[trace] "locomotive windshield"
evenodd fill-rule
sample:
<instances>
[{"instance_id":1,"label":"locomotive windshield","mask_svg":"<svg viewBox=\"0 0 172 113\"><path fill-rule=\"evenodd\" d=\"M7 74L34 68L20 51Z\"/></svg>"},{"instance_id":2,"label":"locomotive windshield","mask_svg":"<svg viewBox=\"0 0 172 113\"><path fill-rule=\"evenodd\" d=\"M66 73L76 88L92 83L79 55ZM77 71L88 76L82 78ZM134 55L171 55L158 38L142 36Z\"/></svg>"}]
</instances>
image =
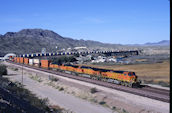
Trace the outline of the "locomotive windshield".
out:
<instances>
[{"instance_id":1,"label":"locomotive windshield","mask_svg":"<svg viewBox=\"0 0 172 113\"><path fill-rule=\"evenodd\" d=\"M128 76L135 76L135 72L130 72L129 71Z\"/></svg>"},{"instance_id":2,"label":"locomotive windshield","mask_svg":"<svg viewBox=\"0 0 172 113\"><path fill-rule=\"evenodd\" d=\"M133 72L134 77L135 76L135 72Z\"/></svg>"}]
</instances>

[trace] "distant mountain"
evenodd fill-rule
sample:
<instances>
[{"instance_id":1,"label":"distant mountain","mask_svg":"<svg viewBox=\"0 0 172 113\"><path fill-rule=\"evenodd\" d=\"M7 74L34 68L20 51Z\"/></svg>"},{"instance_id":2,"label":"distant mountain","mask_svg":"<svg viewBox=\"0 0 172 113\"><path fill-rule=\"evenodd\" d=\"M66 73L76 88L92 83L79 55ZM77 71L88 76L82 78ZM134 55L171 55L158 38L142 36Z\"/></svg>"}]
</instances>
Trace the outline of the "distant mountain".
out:
<instances>
[{"instance_id":1,"label":"distant mountain","mask_svg":"<svg viewBox=\"0 0 172 113\"><path fill-rule=\"evenodd\" d=\"M133 46L138 47L151 46L170 46L170 41L168 40L163 40L161 41L152 43L148 42L144 44L126 44L126 46Z\"/></svg>"},{"instance_id":2,"label":"distant mountain","mask_svg":"<svg viewBox=\"0 0 172 113\"><path fill-rule=\"evenodd\" d=\"M119 48L123 45L117 44L108 44L95 41L87 40L75 40L71 38L64 37L54 32L49 30L37 29L24 29L18 32L7 32L6 34L2 35L0 35L0 56L2 56L8 53L12 52L17 54L32 53L41 52L42 47L43 48L46 48L47 52L56 52L58 48L59 49L65 48L71 48L79 46L85 46L89 48L96 49L108 49L115 48Z\"/></svg>"},{"instance_id":3,"label":"distant mountain","mask_svg":"<svg viewBox=\"0 0 172 113\"><path fill-rule=\"evenodd\" d=\"M170 45L170 41L168 40L162 40L162 41L154 43L146 43L143 45L150 46L169 46Z\"/></svg>"}]
</instances>

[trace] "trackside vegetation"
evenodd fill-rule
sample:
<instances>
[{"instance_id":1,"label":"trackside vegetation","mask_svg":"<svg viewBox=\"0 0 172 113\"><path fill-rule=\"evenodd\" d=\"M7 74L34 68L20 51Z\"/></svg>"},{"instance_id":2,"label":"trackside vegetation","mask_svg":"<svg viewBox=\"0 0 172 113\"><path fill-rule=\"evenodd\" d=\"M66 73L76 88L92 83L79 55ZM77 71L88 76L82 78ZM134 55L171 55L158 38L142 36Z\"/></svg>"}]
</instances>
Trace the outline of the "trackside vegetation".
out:
<instances>
[{"instance_id":1,"label":"trackside vegetation","mask_svg":"<svg viewBox=\"0 0 172 113\"><path fill-rule=\"evenodd\" d=\"M54 58L52 59L52 63L56 64L61 65L64 63L68 63L77 61L74 56L60 56L62 57Z\"/></svg>"},{"instance_id":2,"label":"trackside vegetation","mask_svg":"<svg viewBox=\"0 0 172 113\"><path fill-rule=\"evenodd\" d=\"M8 80L8 79L1 76L0 77L0 113L59 113L63 112L63 109L59 107L54 108L49 106L48 105L48 100L47 98L43 99L40 99L36 97L37 96L33 94L28 90L23 88L23 87L20 83L16 82L14 83ZM2 68L1 66L1 69L4 69L4 67Z\"/></svg>"},{"instance_id":3,"label":"trackside vegetation","mask_svg":"<svg viewBox=\"0 0 172 113\"><path fill-rule=\"evenodd\" d=\"M5 75L7 75L7 70L5 65L0 64L0 76Z\"/></svg>"}]
</instances>

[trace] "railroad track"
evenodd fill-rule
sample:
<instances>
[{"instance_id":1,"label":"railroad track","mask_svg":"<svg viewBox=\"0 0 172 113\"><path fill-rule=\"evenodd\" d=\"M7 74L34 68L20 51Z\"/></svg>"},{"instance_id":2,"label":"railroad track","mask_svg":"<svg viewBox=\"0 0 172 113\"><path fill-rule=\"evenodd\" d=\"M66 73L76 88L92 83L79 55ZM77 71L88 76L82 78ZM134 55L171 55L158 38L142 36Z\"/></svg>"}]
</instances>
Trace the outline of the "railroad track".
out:
<instances>
[{"instance_id":1,"label":"railroad track","mask_svg":"<svg viewBox=\"0 0 172 113\"><path fill-rule=\"evenodd\" d=\"M147 86L142 87L143 90L152 91L150 92L158 93L164 95L170 95L170 91L165 89L163 89L152 87L145 85Z\"/></svg>"},{"instance_id":2,"label":"railroad track","mask_svg":"<svg viewBox=\"0 0 172 113\"><path fill-rule=\"evenodd\" d=\"M10 63L16 64L22 66L38 70L50 73L55 74L58 76L63 76L65 77L74 79L87 82L102 86L118 90L133 94L141 96L146 97L157 100L169 103L170 101L169 94L170 96L169 90L162 89L158 88L151 87L149 86L145 86L147 85L140 87L142 88L133 88L127 87L120 85L110 83L96 80L91 79L83 77L70 74L64 73L58 71L50 70L46 69L33 66L22 64L12 62L8 61Z\"/></svg>"}]
</instances>

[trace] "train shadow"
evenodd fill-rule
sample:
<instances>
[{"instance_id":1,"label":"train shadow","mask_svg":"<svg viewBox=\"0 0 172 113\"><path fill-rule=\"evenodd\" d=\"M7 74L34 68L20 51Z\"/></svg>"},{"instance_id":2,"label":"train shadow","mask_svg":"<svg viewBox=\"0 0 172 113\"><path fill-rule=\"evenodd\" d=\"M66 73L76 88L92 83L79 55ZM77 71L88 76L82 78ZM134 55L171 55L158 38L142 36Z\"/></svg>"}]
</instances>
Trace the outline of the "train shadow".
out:
<instances>
[{"instance_id":1,"label":"train shadow","mask_svg":"<svg viewBox=\"0 0 172 113\"><path fill-rule=\"evenodd\" d=\"M139 88L143 88L147 86L145 85L140 85Z\"/></svg>"},{"instance_id":2,"label":"train shadow","mask_svg":"<svg viewBox=\"0 0 172 113\"><path fill-rule=\"evenodd\" d=\"M133 88L143 88L148 86L145 85L136 85L138 86L133 86Z\"/></svg>"}]
</instances>

